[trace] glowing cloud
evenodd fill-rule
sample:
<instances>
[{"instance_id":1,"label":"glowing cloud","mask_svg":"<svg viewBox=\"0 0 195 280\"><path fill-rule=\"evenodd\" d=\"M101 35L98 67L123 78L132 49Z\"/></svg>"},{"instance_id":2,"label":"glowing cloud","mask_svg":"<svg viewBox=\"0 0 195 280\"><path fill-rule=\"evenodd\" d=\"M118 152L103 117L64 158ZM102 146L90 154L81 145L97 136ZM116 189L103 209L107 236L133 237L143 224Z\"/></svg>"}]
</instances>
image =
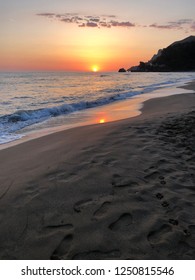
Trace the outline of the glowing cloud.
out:
<instances>
[{"instance_id":1,"label":"glowing cloud","mask_svg":"<svg viewBox=\"0 0 195 280\"><path fill-rule=\"evenodd\" d=\"M160 24L154 23L150 25L149 26L149 27L161 29L174 29L178 30L179 29L183 29L187 27L188 28L192 30L193 30L193 24L195 24L195 22L193 20L189 19L182 19L175 21L171 21L164 24Z\"/></svg>"},{"instance_id":2,"label":"glowing cloud","mask_svg":"<svg viewBox=\"0 0 195 280\"><path fill-rule=\"evenodd\" d=\"M127 28L137 26L133 23L129 21L119 21L115 15L92 16L90 15L80 15L76 13L67 13L61 14L49 13L45 12L47 13L40 13L36 15L60 21L66 23L72 23L77 24L78 27L90 27L95 28L93 27L101 28L120 27L127 27Z\"/></svg>"},{"instance_id":3,"label":"glowing cloud","mask_svg":"<svg viewBox=\"0 0 195 280\"><path fill-rule=\"evenodd\" d=\"M175 21L171 21L162 24L158 23L149 24L149 25L136 24L130 21L120 21L118 20L116 15L81 15L77 13L64 13L60 14L52 13L44 12L46 13L40 13L36 15L38 16L45 17L51 20L51 19L63 22L64 23L75 24L79 27L86 28L116 28L114 27L126 28L141 27L146 28L146 27L159 29L163 30L173 30L186 29L194 31L195 27L195 22L191 19L180 19Z\"/></svg>"}]
</instances>

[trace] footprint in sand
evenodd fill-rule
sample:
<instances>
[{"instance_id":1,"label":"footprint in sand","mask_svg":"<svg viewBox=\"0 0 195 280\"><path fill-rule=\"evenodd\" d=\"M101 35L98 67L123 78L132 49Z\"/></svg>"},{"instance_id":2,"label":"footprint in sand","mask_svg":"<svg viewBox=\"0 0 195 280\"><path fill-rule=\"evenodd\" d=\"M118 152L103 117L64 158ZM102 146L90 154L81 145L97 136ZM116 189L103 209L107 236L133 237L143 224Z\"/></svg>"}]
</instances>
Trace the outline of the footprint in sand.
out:
<instances>
[{"instance_id":1,"label":"footprint in sand","mask_svg":"<svg viewBox=\"0 0 195 280\"><path fill-rule=\"evenodd\" d=\"M144 179L148 180L149 179L153 180L159 177L159 172L158 171L154 171L150 173L145 176L144 175Z\"/></svg>"},{"instance_id":2,"label":"footprint in sand","mask_svg":"<svg viewBox=\"0 0 195 280\"><path fill-rule=\"evenodd\" d=\"M52 260L61 260L66 259L68 253L70 248L73 237L73 235L71 234L67 235L66 235L54 251L50 258Z\"/></svg>"},{"instance_id":3,"label":"footprint in sand","mask_svg":"<svg viewBox=\"0 0 195 280\"><path fill-rule=\"evenodd\" d=\"M117 162L118 161L114 158L108 158L104 160L103 160L102 164L106 166L109 166L110 167L116 164Z\"/></svg>"},{"instance_id":4,"label":"footprint in sand","mask_svg":"<svg viewBox=\"0 0 195 280\"><path fill-rule=\"evenodd\" d=\"M160 227L160 228L154 231L152 231L148 234L147 238L150 244L153 245L160 243L162 240L166 239L167 234L169 234L170 233L172 229L170 225L164 224Z\"/></svg>"},{"instance_id":5,"label":"footprint in sand","mask_svg":"<svg viewBox=\"0 0 195 280\"><path fill-rule=\"evenodd\" d=\"M73 224L69 223L66 218L62 214L57 211L53 211L51 212L45 213L44 218L43 216L42 224L45 229L49 229L49 230L53 229L53 230L57 229L69 230L73 230L74 228Z\"/></svg>"},{"instance_id":6,"label":"footprint in sand","mask_svg":"<svg viewBox=\"0 0 195 280\"><path fill-rule=\"evenodd\" d=\"M104 202L100 207L100 208L95 211L93 215L95 219L96 218L99 218L103 216L109 209L111 202Z\"/></svg>"},{"instance_id":7,"label":"footprint in sand","mask_svg":"<svg viewBox=\"0 0 195 280\"><path fill-rule=\"evenodd\" d=\"M113 180L112 185L115 187L121 188L120 187L122 188L123 187L130 187L130 182L128 181L122 180L119 182L114 182Z\"/></svg>"},{"instance_id":8,"label":"footprint in sand","mask_svg":"<svg viewBox=\"0 0 195 280\"><path fill-rule=\"evenodd\" d=\"M173 219L169 219L169 223L173 225L178 225L179 224L178 220Z\"/></svg>"},{"instance_id":9,"label":"footprint in sand","mask_svg":"<svg viewBox=\"0 0 195 280\"><path fill-rule=\"evenodd\" d=\"M165 185L166 183L165 177L163 176L159 176L160 182L162 185Z\"/></svg>"},{"instance_id":10,"label":"footprint in sand","mask_svg":"<svg viewBox=\"0 0 195 280\"><path fill-rule=\"evenodd\" d=\"M64 223L62 220L61 223L55 223L47 225L46 228L54 229L57 228L55 229L59 228L62 228L66 230L70 230L74 228L72 224L64 224Z\"/></svg>"},{"instance_id":11,"label":"footprint in sand","mask_svg":"<svg viewBox=\"0 0 195 280\"><path fill-rule=\"evenodd\" d=\"M80 212L85 208L86 208L91 205L94 204L94 200L90 199L86 199L88 200L83 200L79 201L76 203L75 204L73 208L75 212L79 213Z\"/></svg>"},{"instance_id":12,"label":"footprint in sand","mask_svg":"<svg viewBox=\"0 0 195 280\"><path fill-rule=\"evenodd\" d=\"M159 182L163 185L166 185L166 181L163 180Z\"/></svg>"},{"instance_id":13,"label":"footprint in sand","mask_svg":"<svg viewBox=\"0 0 195 280\"><path fill-rule=\"evenodd\" d=\"M160 180L164 180L165 179L164 176L159 176L159 177Z\"/></svg>"},{"instance_id":14,"label":"footprint in sand","mask_svg":"<svg viewBox=\"0 0 195 280\"><path fill-rule=\"evenodd\" d=\"M169 205L170 204L166 201L164 201L161 205L164 207L168 207Z\"/></svg>"},{"instance_id":15,"label":"footprint in sand","mask_svg":"<svg viewBox=\"0 0 195 280\"><path fill-rule=\"evenodd\" d=\"M132 215L128 213L125 213L123 214L114 222L109 225L109 229L113 231L129 231L131 230L132 220Z\"/></svg>"},{"instance_id":16,"label":"footprint in sand","mask_svg":"<svg viewBox=\"0 0 195 280\"><path fill-rule=\"evenodd\" d=\"M161 193L157 193L156 196L156 198L160 200L164 198L164 197Z\"/></svg>"},{"instance_id":17,"label":"footprint in sand","mask_svg":"<svg viewBox=\"0 0 195 280\"><path fill-rule=\"evenodd\" d=\"M185 236L189 237L190 235L191 237L191 232L189 230L185 229L183 231Z\"/></svg>"},{"instance_id":18,"label":"footprint in sand","mask_svg":"<svg viewBox=\"0 0 195 280\"><path fill-rule=\"evenodd\" d=\"M195 225L190 225L189 224L188 229L184 229L183 231L185 236L188 237L193 236L194 243L195 241L194 237L195 235Z\"/></svg>"},{"instance_id":19,"label":"footprint in sand","mask_svg":"<svg viewBox=\"0 0 195 280\"><path fill-rule=\"evenodd\" d=\"M55 182L57 181L62 183L66 183L67 182L72 181L78 178L78 174L74 172L70 173L68 173L64 170L60 170L58 171L54 171L47 174L48 180L51 181L55 181Z\"/></svg>"},{"instance_id":20,"label":"footprint in sand","mask_svg":"<svg viewBox=\"0 0 195 280\"><path fill-rule=\"evenodd\" d=\"M132 180L130 177L125 177L118 174L113 174L111 183L113 187L119 188L132 187L140 185L137 182L133 181Z\"/></svg>"}]
</instances>

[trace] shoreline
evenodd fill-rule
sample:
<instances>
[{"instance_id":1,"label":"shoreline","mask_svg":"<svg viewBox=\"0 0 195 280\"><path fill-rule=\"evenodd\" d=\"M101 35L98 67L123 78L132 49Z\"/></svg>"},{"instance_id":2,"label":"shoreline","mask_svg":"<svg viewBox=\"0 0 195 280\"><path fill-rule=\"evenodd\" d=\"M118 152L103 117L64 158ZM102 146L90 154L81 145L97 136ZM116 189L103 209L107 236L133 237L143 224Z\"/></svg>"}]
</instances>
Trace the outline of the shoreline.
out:
<instances>
[{"instance_id":1,"label":"shoreline","mask_svg":"<svg viewBox=\"0 0 195 280\"><path fill-rule=\"evenodd\" d=\"M1 244L0 259L40 259L66 259L70 260L91 259L195 259L195 250L194 185L194 119L195 105L194 92L149 100L144 103L142 114L136 117L109 123L79 127L41 137L0 151L0 200ZM187 85L188 89L195 89L195 82Z\"/></svg>"},{"instance_id":2,"label":"shoreline","mask_svg":"<svg viewBox=\"0 0 195 280\"><path fill-rule=\"evenodd\" d=\"M0 145L0 151L38 138L62 131L80 127L88 125L103 125L99 122L101 118L107 123L115 122L136 117L142 114L142 110L145 104L148 100L162 98L169 96L180 94L185 94L190 92L188 91L193 91L193 81L178 87L157 89L153 92L147 94L135 96L130 99L119 101L114 102L114 103L78 112L76 113L80 115L76 117L85 120L80 122L61 125L56 125L54 119L54 125L52 128L52 119L49 121L50 125L45 127L41 128L42 124L38 124L38 129L37 125L33 125L24 129L19 132L25 135L20 138ZM183 89L188 90L185 93ZM31 127L34 127L33 131Z\"/></svg>"}]
</instances>

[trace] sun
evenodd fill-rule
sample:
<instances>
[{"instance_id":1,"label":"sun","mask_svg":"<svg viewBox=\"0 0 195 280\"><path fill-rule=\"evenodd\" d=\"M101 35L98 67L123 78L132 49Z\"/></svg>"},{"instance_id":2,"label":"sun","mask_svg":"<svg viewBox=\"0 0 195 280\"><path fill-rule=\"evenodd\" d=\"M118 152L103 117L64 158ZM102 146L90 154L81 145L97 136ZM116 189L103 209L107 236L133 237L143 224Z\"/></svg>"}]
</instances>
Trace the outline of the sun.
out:
<instances>
[{"instance_id":1,"label":"sun","mask_svg":"<svg viewBox=\"0 0 195 280\"><path fill-rule=\"evenodd\" d=\"M93 73L94 72L98 72L99 71L99 67L97 65L93 65L92 68Z\"/></svg>"},{"instance_id":2,"label":"sun","mask_svg":"<svg viewBox=\"0 0 195 280\"><path fill-rule=\"evenodd\" d=\"M100 125L101 124L105 123L105 118L104 120L103 118L99 120Z\"/></svg>"}]
</instances>

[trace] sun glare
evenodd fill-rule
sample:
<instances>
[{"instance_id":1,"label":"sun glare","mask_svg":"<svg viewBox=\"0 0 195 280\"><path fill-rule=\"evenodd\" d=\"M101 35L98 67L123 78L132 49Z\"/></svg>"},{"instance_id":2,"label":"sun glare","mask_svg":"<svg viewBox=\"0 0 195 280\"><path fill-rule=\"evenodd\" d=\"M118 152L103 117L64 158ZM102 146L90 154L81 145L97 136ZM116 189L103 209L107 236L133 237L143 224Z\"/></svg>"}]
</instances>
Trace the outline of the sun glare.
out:
<instances>
[{"instance_id":1,"label":"sun glare","mask_svg":"<svg viewBox=\"0 0 195 280\"><path fill-rule=\"evenodd\" d=\"M100 124L105 123L105 119L100 119L99 122Z\"/></svg>"},{"instance_id":2,"label":"sun glare","mask_svg":"<svg viewBox=\"0 0 195 280\"><path fill-rule=\"evenodd\" d=\"M92 65L92 70L93 72L97 72L99 70L98 66L94 65L93 67Z\"/></svg>"}]
</instances>

